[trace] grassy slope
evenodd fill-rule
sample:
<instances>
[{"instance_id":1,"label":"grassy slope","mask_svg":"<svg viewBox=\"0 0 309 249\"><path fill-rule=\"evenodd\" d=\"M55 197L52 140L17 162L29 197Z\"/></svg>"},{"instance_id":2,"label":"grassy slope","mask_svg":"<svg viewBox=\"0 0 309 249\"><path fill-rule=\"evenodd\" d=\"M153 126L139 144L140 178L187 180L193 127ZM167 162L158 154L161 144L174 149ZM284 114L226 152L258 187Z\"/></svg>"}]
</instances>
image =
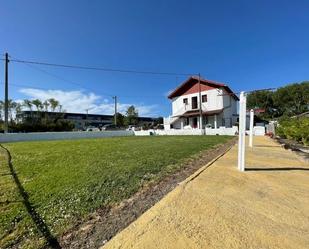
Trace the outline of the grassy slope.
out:
<instances>
[{"instance_id":1,"label":"grassy slope","mask_svg":"<svg viewBox=\"0 0 309 249\"><path fill-rule=\"evenodd\" d=\"M100 207L115 204L135 193L142 185L150 181L157 180L167 174L176 170L185 159L201 151L212 147L217 144L227 141L228 137L218 136L176 136L172 137L130 137L63 141L33 142L26 142L5 144L12 154L12 160L14 168L22 185L29 197L29 201L54 235L60 235L79 218ZM10 173L2 155L0 159L0 209L1 213L0 220L0 247L12 243L20 243L26 247L37 247L45 243L44 238L40 236L23 203L12 177L6 173Z\"/></svg>"}]
</instances>

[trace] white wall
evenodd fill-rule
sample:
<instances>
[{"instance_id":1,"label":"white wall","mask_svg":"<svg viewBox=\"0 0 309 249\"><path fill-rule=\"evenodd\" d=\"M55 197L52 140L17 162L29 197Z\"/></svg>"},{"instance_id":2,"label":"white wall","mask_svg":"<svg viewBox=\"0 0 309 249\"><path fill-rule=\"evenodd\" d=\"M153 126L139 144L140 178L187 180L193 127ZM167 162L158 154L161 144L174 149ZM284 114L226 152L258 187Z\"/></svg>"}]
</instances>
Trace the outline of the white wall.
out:
<instances>
[{"instance_id":1,"label":"white wall","mask_svg":"<svg viewBox=\"0 0 309 249\"><path fill-rule=\"evenodd\" d=\"M136 136L140 136L157 135L203 135L204 131L199 129L186 130L182 129L171 129L169 130L156 130L138 131L134 131L134 133Z\"/></svg>"},{"instance_id":2,"label":"white wall","mask_svg":"<svg viewBox=\"0 0 309 249\"><path fill-rule=\"evenodd\" d=\"M232 116L237 113L237 100L226 92L224 89L211 89L213 90L202 91L201 95L207 94L207 102L202 103L202 110L207 111L218 110L223 109L223 114L217 115L217 127L221 126L232 127L236 122L236 118ZM177 116L182 114L187 111L192 110L192 97L197 97L198 106L199 108L199 93L192 93L194 94L189 94L181 96L176 97L172 99L172 116ZM173 122L173 127L179 129L181 128L181 124L179 120L179 122ZM213 116L208 116L208 123L213 124ZM188 100L188 105L184 105L183 101L186 97Z\"/></svg>"},{"instance_id":3,"label":"white wall","mask_svg":"<svg viewBox=\"0 0 309 249\"><path fill-rule=\"evenodd\" d=\"M197 97L198 108L199 106L199 93L192 93L194 94L189 94L173 98L172 101L172 115L174 116L182 114L186 111L188 110L192 110L192 97ZM222 94L223 91L219 89L213 89L211 90L203 91L202 90L201 95L207 95L207 102L203 103L202 104L202 110L209 111L213 110L222 109L223 107L223 96L219 96L217 95ZM183 101L184 97L188 99L188 105L184 105Z\"/></svg>"},{"instance_id":4,"label":"white wall","mask_svg":"<svg viewBox=\"0 0 309 249\"><path fill-rule=\"evenodd\" d=\"M227 128L227 127L222 126L216 129L210 128L205 128L204 130L196 129L180 129L160 130L154 130L140 131L136 131L133 133L137 136L159 135L224 135L233 136L237 135L238 131L238 127L236 126L231 127ZM254 131L253 135L256 136L261 136L265 135L265 127L255 126L254 127ZM249 134L249 132L247 129L246 133Z\"/></svg>"},{"instance_id":5,"label":"white wall","mask_svg":"<svg viewBox=\"0 0 309 249\"><path fill-rule=\"evenodd\" d=\"M205 134L208 135L228 135L232 136L236 135L237 131L238 133L238 128L239 127L235 126L228 128L222 126L216 129L206 128L205 130Z\"/></svg>"},{"instance_id":6,"label":"white wall","mask_svg":"<svg viewBox=\"0 0 309 249\"><path fill-rule=\"evenodd\" d=\"M51 140L77 139L90 138L101 138L105 137L126 136L133 136L135 132L131 131L100 131L96 132L47 132L25 133L13 133L1 134L0 137L0 142L9 142L28 141Z\"/></svg>"},{"instance_id":7,"label":"white wall","mask_svg":"<svg viewBox=\"0 0 309 249\"><path fill-rule=\"evenodd\" d=\"M264 136L265 134L265 127L261 126L254 126L253 129L253 135L258 136Z\"/></svg>"}]
</instances>

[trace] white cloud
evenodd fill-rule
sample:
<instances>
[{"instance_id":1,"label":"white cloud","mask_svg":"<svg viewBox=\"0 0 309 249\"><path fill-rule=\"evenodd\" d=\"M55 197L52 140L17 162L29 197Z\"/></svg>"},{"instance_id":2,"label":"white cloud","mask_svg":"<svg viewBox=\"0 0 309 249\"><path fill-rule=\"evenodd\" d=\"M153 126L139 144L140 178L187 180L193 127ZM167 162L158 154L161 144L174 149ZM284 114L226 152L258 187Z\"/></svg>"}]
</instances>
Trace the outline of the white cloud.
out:
<instances>
[{"instance_id":1,"label":"white cloud","mask_svg":"<svg viewBox=\"0 0 309 249\"><path fill-rule=\"evenodd\" d=\"M24 88L19 91L23 94L28 98L33 99L39 99L43 101L50 98L54 98L58 100L66 112L83 113L88 109L89 113L96 114L114 114L114 104L112 101L102 97L93 93L86 93L82 91L74 91L52 90L44 90L29 88ZM140 116L157 116L158 114L156 110L158 105L147 105L131 103L118 103L118 111L124 114L127 109L130 105L134 105L137 109Z\"/></svg>"}]
</instances>

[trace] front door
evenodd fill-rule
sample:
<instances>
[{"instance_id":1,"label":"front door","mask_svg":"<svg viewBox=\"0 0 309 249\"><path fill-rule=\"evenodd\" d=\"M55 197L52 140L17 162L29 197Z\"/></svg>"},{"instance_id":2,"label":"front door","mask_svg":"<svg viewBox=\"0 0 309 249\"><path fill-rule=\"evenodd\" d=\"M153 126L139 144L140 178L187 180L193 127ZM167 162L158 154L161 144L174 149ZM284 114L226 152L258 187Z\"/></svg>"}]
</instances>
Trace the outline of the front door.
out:
<instances>
[{"instance_id":1,"label":"front door","mask_svg":"<svg viewBox=\"0 0 309 249\"><path fill-rule=\"evenodd\" d=\"M196 117L193 118L193 123L192 124L193 128L197 128L198 122L198 118Z\"/></svg>"}]
</instances>

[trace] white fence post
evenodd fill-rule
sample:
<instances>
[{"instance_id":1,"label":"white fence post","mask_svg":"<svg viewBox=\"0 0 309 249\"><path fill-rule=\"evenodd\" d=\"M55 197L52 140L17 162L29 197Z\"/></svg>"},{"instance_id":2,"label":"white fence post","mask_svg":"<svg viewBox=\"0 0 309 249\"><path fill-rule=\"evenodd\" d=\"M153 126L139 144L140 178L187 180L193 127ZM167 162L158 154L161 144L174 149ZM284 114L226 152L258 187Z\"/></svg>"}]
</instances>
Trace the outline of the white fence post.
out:
<instances>
[{"instance_id":1,"label":"white fence post","mask_svg":"<svg viewBox=\"0 0 309 249\"><path fill-rule=\"evenodd\" d=\"M239 108L239 133L238 152L238 168L240 171L244 171L245 169L245 141L246 121L246 97L244 92L242 91L240 95Z\"/></svg>"},{"instance_id":2,"label":"white fence post","mask_svg":"<svg viewBox=\"0 0 309 249\"><path fill-rule=\"evenodd\" d=\"M254 112L252 108L250 111L250 127L249 142L249 146L252 147L253 147L253 133L254 117Z\"/></svg>"}]
</instances>

